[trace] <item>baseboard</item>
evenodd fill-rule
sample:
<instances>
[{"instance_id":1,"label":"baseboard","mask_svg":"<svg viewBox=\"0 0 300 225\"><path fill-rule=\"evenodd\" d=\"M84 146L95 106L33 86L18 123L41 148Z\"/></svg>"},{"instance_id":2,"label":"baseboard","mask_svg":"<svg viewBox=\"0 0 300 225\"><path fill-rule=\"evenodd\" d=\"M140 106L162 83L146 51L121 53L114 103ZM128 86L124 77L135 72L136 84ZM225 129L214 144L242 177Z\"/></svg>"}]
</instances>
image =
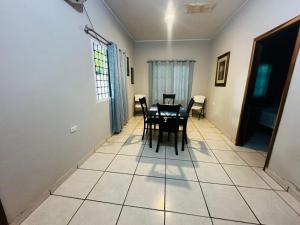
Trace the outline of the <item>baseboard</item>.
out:
<instances>
[{"instance_id":1,"label":"baseboard","mask_svg":"<svg viewBox=\"0 0 300 225\"><path fill-rule=\"evenodd\" d=\"M283 187L283 189L287 191L288 192L299 201L300 201L300 191L299 187L298 187L294 184L281 177L273 171L267 168L266 168L265 172L274 179L277 183Z\"/></svg>"},{"instance_id":2,"label":"baseboard","mask_svg":"<svg viewBox=\"0 0 300 225\"><path fill-rule=\"evenodd\" d=\"M300 192L299 188L294 185L293 185L289 187L288 192L300 202Z\"/></svg>"},{"instance_id":3,"label":"baseboard","mask_svg":"<svg viewBox=\"0 0 300 225\"><path fill-rule=\"evenodd\" d=\"M20 225L32 212L36 209L50 196L50 192L47 190L41 195L22 212L16 217L10 225Z\"/></svg>"},{"instance_id":4,"label":"baseboard","mask_svg":"<svg viewBox=\"0 0 300 225\"><path fill-rule=\"evenodd\" d=\"M16 217L10 225L18 225L21 223L36 209L49 197L51 193L55 192L56 189L66 180L74 173L77 168L81 165L93 154L94 154L97 149L106 142L106 141L110 136L109 134L105 139L96 144L92 150L91 150L86 154L74 165L62 176L53 184L41 195L31 204L22 212Z\"/></svg>"},{"instance_id":5,"label":"baseboard","mask_svg":"<svg viewBox=\"0 0 300 225\"><path fill-rule=\"evenodd\" d=\"M95 145L95 149L93 150L97 151L108 139L112 136L112 134L108 134L110 135L107 135L105 139L101 141L97 144Z\"/></svg>"},{"instance_id":6,"label":"baseboard","mask_svg":"<svg viewBox=\"0 0 300 225\"><path fill-rule=\"evenodd\" d=\"M85 156L80 159L76 165L76 169L80 167L89 157L95 153L95 147L94 149L88 152Z\"/></svg>"},{"instance_id":7,"label":"baseboard","mask_svg":"<svg viewBox=\"0 0 300 225\"><path fill-rule=\"evenodd\" d=\"M289 188L289 187L287 183L284 179L279 176L273 171L268 168L266 168L265 171L271 178L272 176L272 180L273 178L286 192Z\"/></svg>"}]
</instances>

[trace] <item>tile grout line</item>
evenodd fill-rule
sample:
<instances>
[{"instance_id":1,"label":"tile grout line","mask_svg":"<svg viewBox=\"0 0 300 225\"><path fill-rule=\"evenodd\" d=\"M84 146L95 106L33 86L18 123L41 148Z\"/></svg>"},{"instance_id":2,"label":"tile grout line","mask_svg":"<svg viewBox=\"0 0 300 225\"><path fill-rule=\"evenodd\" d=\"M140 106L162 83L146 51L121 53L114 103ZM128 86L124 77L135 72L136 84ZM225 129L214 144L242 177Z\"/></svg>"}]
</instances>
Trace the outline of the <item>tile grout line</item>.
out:
<instances>
[{"instance_id":1,"label":"tile grout line","mask_svg":"<svg viewBox=\"0 0 300 225\"><path fill-rule=\"evenodd\" d=\"M134 172L133 174L128 188L123 202L121 208L121 209L119 213L118 217L115 224L117 225L119 221L120 217L124 207L127 197L133 181L134 177L140 161L141 157L141 156L140 156ZM137 123L133 130L135 130L137 128L138 124L139 123ZM143 150L144 152L145 145L143 145L143 149L141 154L142 156ZM128 139L124 142L125 144Z\"/></svg>"},{"instance_id":2,"label":"tile grout line","mask_svg":"<svg viewBox=\"0 0 300 225\"><path fill-rule=\"evenodd\" d=\"M87 199L90 194L98 183L105 173L106 171L112 163L117 156L117 155L116 153L114 157L107 166L105 170L101 172L103 173L101 175L99 178L93 186L89 192L83 200L80 206L79 207L70 219L68 223L66 224L69 225L72 220L79 210L83 204ZM118 152L120 151L122 147L121 146ZM122 145L123 147L123 144Z\"/></svg>"},{"instance_id":3,"label":"tile grout line","mask_svg":"<svg viewBox=\"0 0 300 225\"><path fill-rule=\"evenodd\" d=\"M132 176L129 186L127 190L127 192L124 199L121 209L118 216L117 220L115 224L117 225L119 221L121 214L125 205L126 200L132 184L135 174L140 162L141 158L140 156L137 164L133 175ZM145 146L143 146L143 148L142 153L143 153Z\"/></svg>"},{"instance_id":4,"label":"tile grout line","mask_svg":"<svg viewBox=\"0 0 300 225\"><path fill-rule=\"evenodd\" d=\"M165 211L167 212L184 215L191 216L199 217L204 218L210 218L209 216L206 216L195 214L181 212L177 211L167 210ZM157 209L153 208L141 207L142 206L129 205L125 204L123 205L129 207L133 208L149 210L163 212L164 210ZM89 199L85 200L88 201L102 203L119 206L122 206L122 204L110 202L97 200ZM224 221L240 222L248 224L253 224L255 223L245 222L247 221L232 220L223 218L215 217L211 217L211 218L215 219L226 220ZM74 199L83 200L85 199L79 198L66 196L55 194L52 195L55 196L65 198Z\"/></svg>"},{"instance_id":5,"label":"tile grout line","mask_svg":"<svg viewBox=\"0 0 300 225\"><path fill-rule=\"evenodd\" d=\"M109 172L114 173L114 172L112 171L103 171L105 172ZM185 213L175 212L174 213L184 214ZM191 161L189 160L181 160L184 161ZM112 204L114 203L107 202L107 203ZM165 161L166 162L167 158L165 157ZM135 207L138 208L144 208L142 207ZM117 153L116 155L121 155ZM166 174L165 176L165 181L166 179ZM166 156L166 152L165 150L165 155ZM188 215L192 215L190 214L185 214ZM195 216L199 216L200 215L195 215ZM136 206L132 206L130 207L134 207ZM141 157L140 155L139 160ZM112 162L114 160L113 158ZM165 167L166 165L166 163L165 163ZM119 174L124 174L122 173L121 173ZM157 178L162 178L160 177L159 177ZM91 200L89 201L94 201L92 200ZM152 209L150 208L149 208L150 210ZM154 209L153 209L151 210L156 210ZM117 173L119 172L115 172L116 173ZM166 167L165 168L166 171ZM141 176L143 176L142 174ZM170 179L172 179L171 177ZM159 209L158 211L160 211ZM165 209L164 211L166 211ZM144 147L145 147L145 146L144 145ZM144 151L144 148L143 149ZM120 150L119 149L119 151L120 151ZM114 158L115 158L115 157L114 156ZM150 156L150 158L151 158L151 157ZM137 166L138 166L138 165L137 164ZM108 167L109 167L109 166L108 165ZM137 167L136 168L137 170ZM97 171L98 171L98 170L97 169ZM134 175L135 175L135 174L134 173ZM194 180L194 182L195 182L195 181ZM198 180L198 182L199 182L199 181ZM129 191L129 190L128 189L128 191ZM130 206L130 205L129 204L129 206ZM171 212L172 212L172 211L171 210ZM120 211L120 213L121 213L121 212ZM76 214L76 213L75 212L75 214ZM203 217L204 216L202 216L202 217ZM200 217L201 217L201 216L200 216Z\"/></svg>"},{"instance_id":6,"label":"tile grout line","mask_svg":"<svg viewBox=\"0 0 300 225\"><path fill-rule=\"evenodd\" d=\"M142 150L141 155L132 155L120 154L121 149L127 141L129 139L125 139L127 140L123 142L107 142L110 143L123 143L121 147L117 153L96 152L94 153L112 154L116 154L112 160L104 171L102 170L96 170L80 168L77 166L78 169L86 170L99 171L103 172L100 177L87 195L85 199L53 194L55 193L50 193L51 195L82 200L82 202L68 223L69 224L77 213L85 201L90 201L101 202L111 204L120 205L122 206L116 223L117 225L124 206L153 210L162 211L162 210L155 209L136 206L126 205L125 202L135 175L136 176L140 176L162 178L161 177L136 174L136 172L142 157L151 158L161 159L163 158L144 156L142 155L145 149L146 143L142 143ZM226 219L222 218L212 217L209 211L202 188L201 187L201 183L208 183L220 185L226 185L226 184L213 183L209 182L203 182L199 180L194 164L194 162L201 162L203 161L193 161L191 156L191 152L189 151L190 147L187 147L191 160L177 159L167 159L166 148L165 151L165 159L164 157L165 165L165 173L164 178L165 182L164 189L164 225L166 221L166 212L172 212L174 211L170 211L166 210L166 185L167 179L174 180L181 180L193 182L198 182L200 186L203 197L204 198L209 215L210 216L205 218L210 218L213 224L212 218L231 221L242 222L250 224L254 224L248 222ZM124 200L122 204L93 200L87 198L102 177L105 172L110 173L125 174L132 175L132 178ZM167 160L188 161L192 162L198 181L187 180L181 179L171 178L167 178L166 174ZM107 170L110 165L118 155L133 156L138 157L138 162L134 172L134 174L109 171ZM251 187L236 185L225 170L221 162L213 164L220 164L227 175L230 179L234 185L227 185L228 186L234 186L237 190L259 223L261 224L249 205L240 192L237 187L252 188L262 190L270 190L270 189ZM299 215L290 204L281 197L277 192L278 190L272 188L272 187L252 168L256 166L251 166L246 162L247 165L237 165L235 166L239 166L250 167L271 189L273 191L294 211ZM197 216L202 217L206 217L204 216L197 215L191 214L178 212L174 212L175 213L180 214ZM199 128L195 126L196 131L200 133ZM235 150L231 149L233 152L237 153ZM244 162L245 160L238 155ZM224 164L227 165L234 165L236 164ZM204 163L210 163L212 162L202 162ZM220 160L216 157L217 161ZM129 137L133 135L129 134ZM206 140L202 140L205 142L206 144ZM207 147L211 150L209 146ZM215 155L213 152L212 150L213 155ZM136 126L138 126L138 122Z\"/></svg>"},{"instance_id":7,"label":"tile grout line","mask_svg":"<svg viewBox=\"0 0 300 225\"><path fill-rule=\"evenodd\" d=\"M224 221L234 222L246 224L253 225L263 225L265 224L260 224L249 222L236 220L232 220L223 218L215 217L211 217L214 219L216 219Z\"/></svg>"},{"instance_id":8,"label":"tile grout line","mask_svg":"<svg viewBox=\"0 0 300 225\"><path fill-rule=\"evenodd\" d=\"M94 188L98 183L106 171L117 156L117 155L116 153L113 159L112 159L106 168L101 175L97 181L93 186L89 192L86 196L85 198L80 205L76 211L70 219L67 224L68 225L69 225L69 224L77 213L83 204L87 199L87 198L91 192L92 192ZM121 145L121 146L118 152L118 153L120 152L122 147L126 141ZM77 163L77 169L78 167L80 168ZM96 153L96 152L97 151L93 152Z\"/></svg>"},{"instance_id":9,"label":"tile grout line","mask_svg":"<svg viewBox=\"0 0 300 225\"><path fill-rule=\"evenodd\" d=\"M209 210L207 202L202 188L201 185L198 175L196 171L196 170L193 160L192 163L196 177L197 177L198 183L199 186L202 194L203 199L205 203L208 214L211 221L212 225L214 225L211 215L210 210ZM190 150L189 152L189 148L186 150L188 151L191 158L192 158L191 155Z\"/></svg>"},{"instance_id":10,"label":"tile grout line","mask_svg":"<svg viewBox=\"0 0 300 225\"><path fill-rule=\"evenodd\" d=\"M166 180L179 180L193 182L198 182L203 183L220 185L227 186L234 186L248 188L260 190L266 190L281 191L281 190L271 189L255 187L240 185L228 184L212 182L204 181L192 180L177 178L170 177L166 177ZM165 177L163 176L158 176L141 174L134 173L136 174L128 173L119 172L111 171L107 171L99 170L87 169L79 168L79 170L84 170L97 171L101 172L118 174L123 175L132 175L144 177L161 178L161 179ZM154 158L157 159L163 160L162 158ZM212 163L218 165L221 163ZM143 157L138 157L137 155L137 158L141 158ZM282 190L283 192L287 192L283 190ZM70 196L66 196L64 197L68 197ZM204 163L206 162L201 162ZM167 158L166 160L168 160ZM187 162L186 160L185 162ZM63 194L62 196L64 196ZM76 198L75 196L74 198Z\"/></svg>"},{"instance_id":11,"label":"tile grout line","mask_svg":"<svg viewBox=\"0 0 300 225\"><path fill-rule=\"evenodd\" d=\"M135 174L130 173L126 173L111 171L95 170L91 169L87 169L79 168L79 170L84 170L97 171L101 172L118 174L125 175L134 175L140 177L146 177L161 178L161 179L165 177L163 176L159 177L159 176L150 175L140 174L135 173ZM193 182L198 182L206 184L214 184L226 186L234 186L234 184L228 184L205 181L191 180L190 180L178 178L170 177L165 178L168 180L179 180ZM261 190L269 190L287 192L284 190L280 190L265 188L253 187L241 185L238 185L236 184L237 187L241 187L254 189ZM218 165L221 163L212 163ZM62 196L69 197L71 196L62 195ZM143 157L135 156L138 158L142 158ZM52 195L56 195L58 194L54 194ZM76 198L75 196L74 198Z\"/></svg>"},{"instance_id":12,"label":"tile grout line","mask_svg":"<svg viewBox=\"0 0 300 225\"><path fill-rule=\"evenodd\" d=\"M238 192L248 207L251 211L254 216L259 223L260 224L262 224L252 209L248 203L245 199L243 195L242 195L240 191L231 178L227 172L224 168L222 164L220 163L221 166L231 181L234 185L235 188ZM217 160L219 161L218 158Z\"/></svg>"},{"instance_id":13,"label":"tile grout line","mask_svg":"<svg viewBox=\"0 0 300 225\"><path fill-rule=\"evenodd\" d=\"M238 157L239 158L247 165L243 165L246 166L250 167L250 163L249 165L247 161L246 161L235 151L234 150L231 146L227 144L225 140L223 140L230 149L229 151L231 151L235 153ZM207 140L204 140L204 141L208 147L210 151L214 152L213 151L215 150L220 151L227 151L229 150L214 149L212 149L210 145L205 141ZM219 160L215 154L214 155L220 163L221 164L222 164ZM199 132L201 133L200 130ZM222 163L225 164L227 163ZM232 165L234 165L233 163Z\"/></svg>"},{"instance_id":14,"label":"tile grout line","mask_svg":"<svg viewBox=\"0 0 300 225\"><path fill-rule=\"evenodd\" d=\"M208 206L204 193L202 189L198 175L196 171L196 169L193 161L192 158L189 148L189 146L187 143L187 150L189 154L194 170L194 172L197 178L199 187L200 187L201 192L206 206L207 211L211 221L212 225L214 224L212 219L211 218L211 214L209 209ZM202 136L200 132L198 131L200 134Z\"/></svg>"},{"instance_id":15,"label":"tile grout line","mask_svg":"<svg viewBox=\"0 0 300 225\"><path fill-rule=\"evenodd\" d=\"M252 167L250 167L261 179L265 181L265 182L271 189L272 190L276 191L274 192L279 191L285 191L281 185L279 184L271 177L266 173L267 176L271 178L269 179L272 179L278 186L282 188L282 190L278 190L273 188L272 187L269 183L267 183L263 177ZM262 169L263 173L265 173L264 169L263 171Z\"/></svg>"},{"instance_id":16,"label":"tile grout line","mask_svg":"<svg viewBox=\"0 0 300 225\"><path fill-rule=\"evenodd\" d=\"M196 160L181 159L167 158L168 160L185 161L201 162L204 163L219 164L221 163L217 162L212 162ZM253 166L247 165L249 164L244 165L229 163L222 163L220 164L228 165L242 166L246 167L257 168L264 168L262 167L257 166ZM140 156L146 158L165 159L163 158L162 158L151 156L138 155L120 154L118 152L118 155L131 156ZM206 150L212 151L216 150L217 151L222 151L226 152L227 151L231 152L231 151L232 150L220 150L212 149L208 149ZM116 154L114 153L103 153L105 154ZM193 151L195 151L193 147L188 147L191 148L192 148ZM96 152L98 153L102 153L103 152ZM236 151L232 151L233 152L235 152ZM166 147L168 146L163 146Z\"/></svg>"},{"instance_id":17,"label":"tile grout line","mask_svg":"<svg viewBox=\"0 0 300 225\"><path fill-rule=\"evenodd\" d=\"M253 188L255 189L262 190L266 190L275 192L275 194L279 196L299 217L300 215L300 214L280 195L276 192L279 191L281 190L279 190L273 189L270 184L266 182L264 178L255 171L253 167L257 168L261 168L262 167L252 166L237 153L240 152L245 152L243 151L236 151L233 149L228 145L231 149L233 151L237 154L240 159L246 163L246 165L240 165L241 166L245 166L250 168L267 186L271 188L269 189L263 188L251 187L236 185L235 184L227 172L224 168L222 164L222 163L219 163L222 167L225 172L232 182L240 194L251 210L259 222L260 222L249 205L248 204L240 192L237 187ZM249 152L252 153L258 153L264 157L265 159L265 156L260 152L262 151L256 151L255 149L255 152ZM201 135L203 137L204 137L202 133L198 128L196 125L196 128ZM217 159L219 162L219 160L216 156L208 144L209 149L213 152L213 153ZM223 164L228 165L233 165L235 164L229 164L223 163ZM203 140L207 145L206 140L206 139ZM276 181L274 182L279 185L281 187ZM223 140L226 142L226 141L224 138ZM235 165L237 166L239 166L239 165Z\"/></svg>"},{"instance_id":18,"label":"tile grout line","mask_svg":"<svg viewBox=\"0 0 300 225\"><path fill-rule=\"evenodd\" d=\"M214 225L213 219L212 219L210 211L208 207L207 201L204 194L199 178L195 167L194 163L192 159L191 152L189 151L189 147L188 145L188 149L187 149L189 153L192 163L194 170L195 173L197 178L200 189L205 203L208 213L208 214L210 218L211 224ZM201 136L203 137L203 136L196 127L197 132L200 133ZM193 121L192 122L193 124Z\"/></svg>"},{"instance_id":19,"label":"tile grout line","mask_svg":"<svg viewBox=\"0 0 300 225\"><path fill-rule=\"evenodd\" d=\"M240 152L244 152L242 151L236 151L229 145L228 145L238 156L240 159L246 163L246 165L235 165L238 166L243 166L250 167L267 185L268 187L269 185L270 189L276 192L276 190L271 187L265 180L265 179L258 174L253 168L253 167L258 168L262 168L260 167L252 166L237 153ZM214 156L217 158L218 162L219 160L212 150L208 144L209 149L213 152ZM234 165L236 164L221 163L220 164L230 165ZM256 151L252 153L258 153L262 155L260 152L261 151ZM197 127L196 127L202 136L203 136L201 132ZM225 170L223 166L222 165L223 170ZM224 138L223 140L226 142L226 141ZM275 182L280 186L276 181ZM229 176L227 173L227 172L225 173ZM206 142L205 139L204 141ZM239 186L242 187L244 186ZM263 189L265 188L260 188ZM258 189L260 189L259 187Z\"/></svg>"}]
</instances>

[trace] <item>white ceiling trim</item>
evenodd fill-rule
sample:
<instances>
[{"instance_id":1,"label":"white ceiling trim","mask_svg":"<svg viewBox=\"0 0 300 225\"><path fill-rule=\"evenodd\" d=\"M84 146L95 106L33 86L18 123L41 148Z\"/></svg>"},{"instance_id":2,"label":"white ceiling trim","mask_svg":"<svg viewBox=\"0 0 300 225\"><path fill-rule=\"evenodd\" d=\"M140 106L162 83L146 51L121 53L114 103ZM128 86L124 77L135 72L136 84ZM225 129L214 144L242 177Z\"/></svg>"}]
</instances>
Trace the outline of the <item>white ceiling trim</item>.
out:
<instances>
[{"instance_id":1,"label":"white ceiling trim","mask_svg":"<svg viewBox=\"0 0 300 225\"><path fill-rule=\"evenodd\" d=\"M225 21L218 29L212 37L212 40L216 38L219 33L227 26L230 22L248 2L250 0L246 0L239 8L234 11L230 17L226 20Z\"/></svg>"},{"instance_id":2,"label":"white ceiling trim","mask_svg":"<svg viewBox=\"0 0 300 225\"><path fill-rule=\"evenodd\" d=\"M200 39L183 39L167 40L168 39L160 40L137 40L134 42L138 43L151 42L180 42L195 41L209 41L212 39L206 38L202 39L204 38Z\"/></svg>"},{"instance_id":3,"label":"white ceiling trim","mask_svg":"<svg viewBox=\"0 0 300 225\"><path fill-rule=\"evenodd\" d=\"M119 18L107 4L105 1L106 0L102 0L102 1L105 6L109 11L113 17L115 17L116 20L120 25L123 29L129 36L134 42L136 41L133 36L121 21Z\"/></svg>"}]
</instances>

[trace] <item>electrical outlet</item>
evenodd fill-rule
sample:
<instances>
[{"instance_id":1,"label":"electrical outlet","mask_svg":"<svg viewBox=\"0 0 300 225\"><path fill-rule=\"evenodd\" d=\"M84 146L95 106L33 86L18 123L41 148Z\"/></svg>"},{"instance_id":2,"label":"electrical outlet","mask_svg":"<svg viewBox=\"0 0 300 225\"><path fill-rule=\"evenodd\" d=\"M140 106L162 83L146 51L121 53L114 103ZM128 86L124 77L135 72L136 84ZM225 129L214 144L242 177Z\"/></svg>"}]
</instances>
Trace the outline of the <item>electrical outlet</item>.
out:
<instances>
[{"instance_id":1,"label":"electrical outlet","mask_svg":"<svg viewBox=\"0 0 300 225\"><path fill-rule=\"evenodd\" d=\"M70 129L70 133L73 133L77 131L78 130L78 126L76 125L72 126Z\"/></svg>"}]
</instances>

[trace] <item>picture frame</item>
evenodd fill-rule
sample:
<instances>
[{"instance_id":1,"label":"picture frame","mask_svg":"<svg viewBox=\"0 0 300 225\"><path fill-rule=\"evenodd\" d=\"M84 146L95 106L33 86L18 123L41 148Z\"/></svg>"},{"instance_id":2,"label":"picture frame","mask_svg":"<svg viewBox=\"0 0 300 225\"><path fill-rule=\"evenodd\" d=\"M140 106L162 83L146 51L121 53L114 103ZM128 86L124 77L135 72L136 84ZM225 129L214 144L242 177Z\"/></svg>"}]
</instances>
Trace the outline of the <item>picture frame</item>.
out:
<instances>
[{"instance_id":1,"label":"picture frame","mask_svg":"<svg viewBox=\"0 0 300 225\"><path fill-rule=\"evenodd\" d=\"M131 67L131 84L134 84L134 69L135 68Z\"/></svg>"},{"instance_id":2,"label":"picture frame","mask_svg":"<svg viewBox=\"0 0 300 225\"><path fill-rule=\"evenodd\" d=\"M220 86L225 87L226 85L228 72L230 56L230 52L226 52L218 57L217 60L216 74L215 81L215 86Z\"/></svg>"},{"instance_id":3,"label":"picture frame","mask_svg":"<svg viewBox=\"0 0 300 225\"><path fill-rule=\"evenodd\" d=\"M130 76L130 72L129 61L129 57L127 57L127 76Z\"/></svg>"}]
</instances>

